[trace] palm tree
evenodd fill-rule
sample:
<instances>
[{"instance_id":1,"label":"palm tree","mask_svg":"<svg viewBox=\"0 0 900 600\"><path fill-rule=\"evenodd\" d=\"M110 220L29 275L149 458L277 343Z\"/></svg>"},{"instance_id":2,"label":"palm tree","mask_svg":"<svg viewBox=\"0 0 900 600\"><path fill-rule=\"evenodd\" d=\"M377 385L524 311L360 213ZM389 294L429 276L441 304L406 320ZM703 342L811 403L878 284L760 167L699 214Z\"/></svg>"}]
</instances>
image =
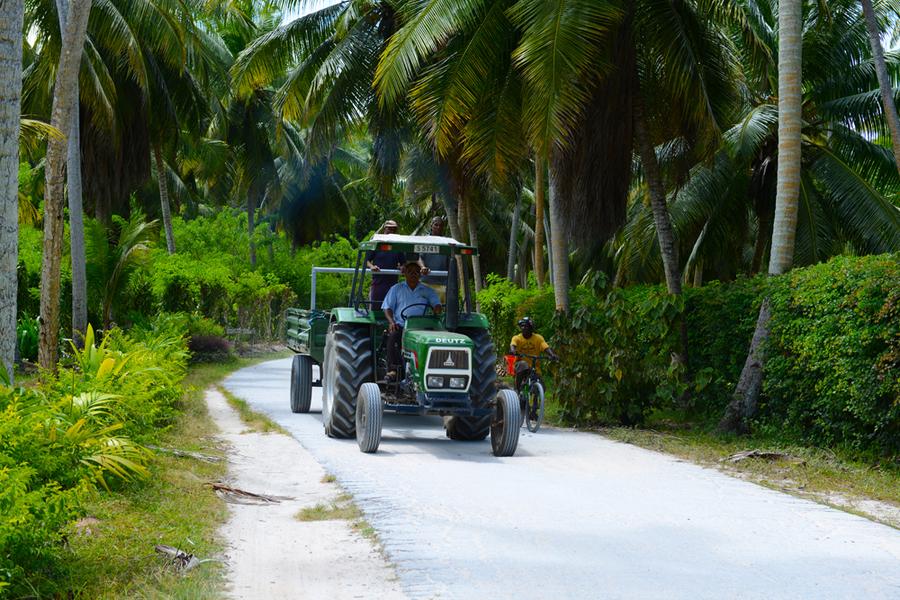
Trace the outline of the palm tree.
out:
<instances>
[{"instance_id":1,"label":"palm tree","mask_svg":"<svg viewBox=\"0 0 900 600\"><path fill-rule=\"evenodd\" d=\"M0 333L0 366L7 380L12 384L16 342L17 263L18 251L18 186L22 56L23 5L21 0L9 0L0 5Z\"/></svg>"},{"instance_id":2,"label":"palm tree","mask_svg":"<svg viewBox=\"0 0 900 600\"><path fill-rule=\"evenodd\" d=\"M129 274L144 261L158 228L158 221L146 222L143 214L136 210L127 221L116 216L113 232L107 231L105 226L96 221L90 221L86 230L88 243L87 252L92 279L95 283L97 296L101 298L101 311L104 327L109 328L112 322L114 306L117 298L121 297L122 287L127 281ZM115 242L109 241L112 234Z\"/></svg>"},{"instance_id":3,"label":"palm tree","mask_svg":"<svg viewBox=\"0 0 900 600\"><path fill-rule=\"evenodd\" d=\"M894 99L894 94L890 76L888 72L881 42L881 35L875 11L871 0L861 0L863 11L874 63L884 108L884 114L890 130L894 157L900 171L900 124Z\"/></svg>"},{"instance_id":4,"label":"palm tree","mask_svg":"<svg viewBox=\"0 0 900 600\"><path fill-rule=\"evenodd\" d=\"M779 35L778 72L778 160L776 204L768 275L779 275L789 271L793 263L796 236L801 162L802 122L801 56L802 46L802 0L780 0L778 10ZM768 296L763 301L748 355L732 400L719 427L731 431L746 430L747 420L755 415L762 386L765 343L769 335L769 323L771 316L770 302Z\"/></svg>"},{"instance_id":5,"label":"palm tree","mask_svg":"<svg viewBox=\"0 0 900 600\"><path fill-rule=\"evenodd\" d=\"M82 191L80 101L79 84L75 81L72 92L75 109L72 119L72 125L67 142L67 156L66 163L67 187L66 191L68 200L70 231L70 255L72 286L72 334L75 339L87 329L87 293ZM68 0L57 0L57 11L60 31L65 31L68 6Z\"/></svg>"},{"instance_id":6,"label":"palm tree","mask_svg":"<svg viewBox=\"0 0 900 600\"><path fill-rule=\"evenodd\" d=\"M62 251L63 227L63 200L65 163L64 142L51 138L48 143L46 163L43 258L41 281L41 324L39 354L39 363L45 369L55 369L57 361L59 336L60 266ZM51 125L63 132L71 132L74 115L77 109L74 92L84 47L84 41L91 5L91 0L70 0L65 25L53 97L53 109L51 115Z\"/></svg>"},{"instance_id":7,"label":"palm tree","mask_svg":"<svg viewBox=\"0 0 900 600\"><path fill-rule=\"evenodd\" d=\"M866 59L868 41L856 1L833 2L821 13L811 6L804 34L804 100L800 206L793 264L811 265L846 251L863 254L900 251L900 213L892 200L900 191L900 181L892 153L879 144L884 123L873 88L875 75ZM757 3L765 17L754 23L750 38L758 41L753 49L743 42L738 49L745 61L754 56L758 61L743 68L748 84L741 113L734 124L723 133L723 146L711 159L697 163L686 146L677 139L656 148L664 173L678 173L680 164L692 165L683 181L673 178L667 200L686 281L708 279L731 280L739 274L755 274L765 267L774 216L776 184L778 110L772 93L777 77L775 23L770 3ZM658 281L663 269L644 188L632 187L632 203L626 228L609 248L616 257L617 283Z\"/></svg>"}]
</instances>

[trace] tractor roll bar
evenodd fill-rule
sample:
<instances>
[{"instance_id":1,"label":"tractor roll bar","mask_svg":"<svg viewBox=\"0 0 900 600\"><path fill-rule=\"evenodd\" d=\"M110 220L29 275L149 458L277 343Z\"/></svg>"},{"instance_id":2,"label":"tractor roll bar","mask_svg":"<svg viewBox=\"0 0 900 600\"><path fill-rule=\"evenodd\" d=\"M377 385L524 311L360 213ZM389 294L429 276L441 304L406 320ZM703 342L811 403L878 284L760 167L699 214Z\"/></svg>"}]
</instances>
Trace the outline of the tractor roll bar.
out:
<instances>
[{"instance_id":1,"label":"tractor roll bar","mask_svg":"<svg viewBox=\"0 0 900 600\"><path fill-rule=\"evenodd\" d=\"M354 274L358 271L353 268L321 267L313 267L311 275L311 291L310 310L316 309L316 286L318 273L345 274ZM379 275L399 275L403 273L399 270L391 269L383 269L378 272ZM430 271L429 276L448 276L448 271L436 271ZM363 275L373 273L368 269L363 269Z\"/></svg>"}]
</instances>

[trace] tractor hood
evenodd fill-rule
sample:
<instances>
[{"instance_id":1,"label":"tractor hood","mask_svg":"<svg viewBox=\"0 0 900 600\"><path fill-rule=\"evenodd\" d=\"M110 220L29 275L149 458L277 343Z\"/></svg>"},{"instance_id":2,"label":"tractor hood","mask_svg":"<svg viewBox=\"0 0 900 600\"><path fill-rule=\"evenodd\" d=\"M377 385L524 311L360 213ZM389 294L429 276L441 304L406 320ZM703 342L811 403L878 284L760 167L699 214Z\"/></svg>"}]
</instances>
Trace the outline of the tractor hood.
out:
<instances>
[{"instance_id":1,"label":"tractor hood","mask_svg":"<svg viewBox=\"0 0 900 600\"><path fill-rule=\"evenodd\" d=\"M414 349L423 349L436 346L456 348L464 348L473 349L473 344L470 338L464 335L457 333L445 331L423 330L405 330L403 338L403 344L405 348Z\"/></svg>"}]
</instances>

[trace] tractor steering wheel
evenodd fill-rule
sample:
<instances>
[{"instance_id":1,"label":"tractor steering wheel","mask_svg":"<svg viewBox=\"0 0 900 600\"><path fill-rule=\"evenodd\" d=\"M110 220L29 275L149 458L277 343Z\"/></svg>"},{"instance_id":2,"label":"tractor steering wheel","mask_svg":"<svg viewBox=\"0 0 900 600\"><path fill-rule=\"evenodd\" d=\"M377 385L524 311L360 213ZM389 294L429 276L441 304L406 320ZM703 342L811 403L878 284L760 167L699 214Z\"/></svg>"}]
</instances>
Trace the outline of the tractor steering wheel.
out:
<instances>
[{"instance_id":1,"label":"tractor steering wheel","mask_svg":"<svg viewBox=\"0 0 900 600\"><path fill-rule=\"evenodd\" d=\"M428 316L428 312L430 311L432 316L434 315L433 308L429 303L425 302L421 302L407 305L400 313L400 317L405 321L408 317L407 312L412 308L422 306L427 309L420 315L409 315L412 316Z\"/></svg>"}]
</instances>

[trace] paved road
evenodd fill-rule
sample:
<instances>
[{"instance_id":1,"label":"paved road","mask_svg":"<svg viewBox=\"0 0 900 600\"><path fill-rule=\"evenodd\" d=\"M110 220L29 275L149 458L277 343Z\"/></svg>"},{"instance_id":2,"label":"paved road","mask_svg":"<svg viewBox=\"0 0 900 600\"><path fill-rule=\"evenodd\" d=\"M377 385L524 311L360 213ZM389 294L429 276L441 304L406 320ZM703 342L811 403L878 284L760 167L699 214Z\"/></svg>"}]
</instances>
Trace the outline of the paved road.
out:
<instances>
[{"instance_id":1,"label":"paved road","mask_svg":"<svg viewBox=\"0 0 900 600\"><path fill-rule=\"evenodd\" d=\"M225 387L277 421L353 494L380 536L389 558L396 563L403 590L412 598L546 599L551 598L873 598L900 599L900 531L665 456L591 434L557 431L523 432L516 456L502 459L491 456L489 442L472 443L452 442L445 437L438 418L385 416L382 444L377 455L360 454L355 441L326 439L321 422L319 388L314 388L312 414L294 416L289 409L289 358L244 369L227 378Z\"/></svg>"}]
</instances>

